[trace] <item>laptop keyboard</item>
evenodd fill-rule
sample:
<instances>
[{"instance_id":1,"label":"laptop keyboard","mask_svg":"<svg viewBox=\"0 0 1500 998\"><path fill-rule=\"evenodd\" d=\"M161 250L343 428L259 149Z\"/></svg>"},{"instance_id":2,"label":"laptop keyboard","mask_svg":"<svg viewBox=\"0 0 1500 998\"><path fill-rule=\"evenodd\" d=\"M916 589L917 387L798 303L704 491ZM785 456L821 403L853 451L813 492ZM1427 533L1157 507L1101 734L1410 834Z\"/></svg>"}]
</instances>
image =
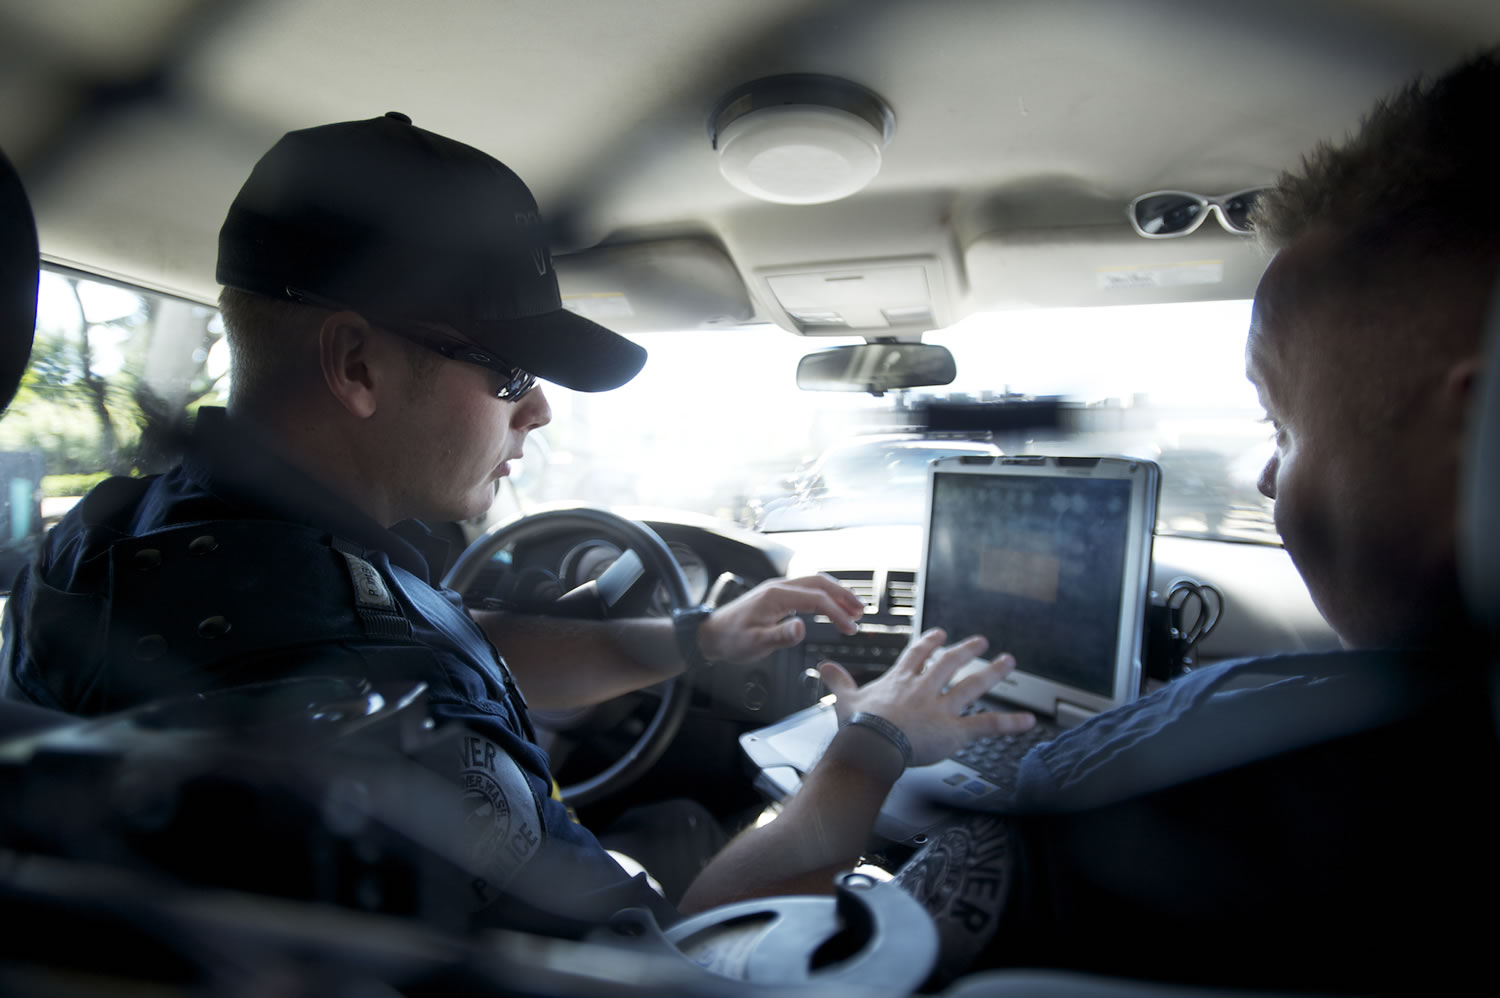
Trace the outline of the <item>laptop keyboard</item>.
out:
<instances>
[{"instance_id":1,"label":"laptop keyboard","mask_svg":"<svg viewBox=\"0 0 1500 998\"><path fill-rule=\"evenodd\" d=\"M985 779L1007 792L1014 790L1020 761L1031 748L1055 737L1064 729L1053 720L1037 716L1036 725L1024 732L994 736L971 743L953 754L952 759L975 770ZM996 706L977 703L965 710L965 715L996 710ZM955 776L944 782L955 782Z\"/></svg>"}]
</instances>

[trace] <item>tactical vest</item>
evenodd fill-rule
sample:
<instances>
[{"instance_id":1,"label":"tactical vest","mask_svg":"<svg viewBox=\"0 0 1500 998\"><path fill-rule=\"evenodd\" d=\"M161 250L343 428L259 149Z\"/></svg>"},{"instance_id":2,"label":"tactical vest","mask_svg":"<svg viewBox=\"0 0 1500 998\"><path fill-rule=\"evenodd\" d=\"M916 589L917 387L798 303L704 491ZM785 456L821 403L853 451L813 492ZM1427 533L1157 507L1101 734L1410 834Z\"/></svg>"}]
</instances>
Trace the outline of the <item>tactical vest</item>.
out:
<instances>
[{"instance_id":1,"label":"tactical vest","mask_svg":"<svg viewBox=\"0 0 1500 998\"><path fill-rule=\"evenodd\" d=\"M412 627L400 603L361 549L325 531L277 520L216 520L174 525L132 537L130 526L153 479L111 478L94 489L80 504L86 546L98 552L79 567L76 591L57 589L32 570L12 598L21 600L24 660L12 663L12 677L32 702L73 713L93 715L130 707L148 700L298 675L355 675L371 678L425 679L440 668L432 651L412 638Z\"/></svg>"}]
</instances>

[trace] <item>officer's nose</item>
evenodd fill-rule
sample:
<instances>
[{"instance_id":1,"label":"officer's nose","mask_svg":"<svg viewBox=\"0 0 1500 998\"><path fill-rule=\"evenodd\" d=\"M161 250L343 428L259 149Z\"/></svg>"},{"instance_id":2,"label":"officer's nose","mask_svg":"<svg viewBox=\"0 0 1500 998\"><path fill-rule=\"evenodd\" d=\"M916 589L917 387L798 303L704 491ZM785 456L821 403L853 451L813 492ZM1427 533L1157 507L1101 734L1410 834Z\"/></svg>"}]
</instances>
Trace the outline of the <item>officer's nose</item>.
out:
<instances>
[{"instance_id":1,"label":"officer's nose","mask_svg":"<svg viewBox=\"0 0 1500 998\"><path fill-rule=\"evenodd\" d=\"M552 416L550 406L540 383L517 402L512 418L512 427L524 433L550 423Z\"/></svg>"}]
</instances>

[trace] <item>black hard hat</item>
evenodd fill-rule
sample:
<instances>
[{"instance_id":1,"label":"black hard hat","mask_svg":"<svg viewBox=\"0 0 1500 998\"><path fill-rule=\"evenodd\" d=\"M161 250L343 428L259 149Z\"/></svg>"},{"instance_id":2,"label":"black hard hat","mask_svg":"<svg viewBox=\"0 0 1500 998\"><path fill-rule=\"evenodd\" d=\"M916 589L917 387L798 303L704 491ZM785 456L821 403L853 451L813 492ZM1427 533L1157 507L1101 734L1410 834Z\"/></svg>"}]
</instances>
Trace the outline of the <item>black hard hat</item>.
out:
<instances>
[{"instance_id":1,"label":"black hard hat","mask_svg":"<svg viewBox=\"0 0 1500 998\"><path fill-rule=\"evenodd\" d=\"M6 408L13 399L27 367L34 337L39 275L39 248L33 213L19 177L7 158L0 151L0 410Z\"/></svg>"},{"instance_id":2,"label":"black hard hat","mask_svg":"<svg viewBox=\"0 0 1500 998\"><path fill-rule=\"evenodd\" d=\"M620 335L564 309L536 201L522 180L499 161L473 147L413 126L406 116L393 112L381 117L290 131L260 160L232 204L220 233L217 280L227 286L275 298L336 303L377 316L445 322L509 362L551 382L582 391L606 391L629 381L645 363L645 350Z\"/></svg>"}]
</instances>

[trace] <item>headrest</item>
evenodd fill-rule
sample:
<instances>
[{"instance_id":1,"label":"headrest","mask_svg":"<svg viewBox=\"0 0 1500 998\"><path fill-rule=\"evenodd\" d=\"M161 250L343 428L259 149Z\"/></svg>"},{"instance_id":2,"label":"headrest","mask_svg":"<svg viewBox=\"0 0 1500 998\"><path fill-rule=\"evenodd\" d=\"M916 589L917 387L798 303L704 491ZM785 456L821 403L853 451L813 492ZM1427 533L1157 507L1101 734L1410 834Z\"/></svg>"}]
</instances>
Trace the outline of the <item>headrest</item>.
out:
<instances>
[{"instance_id":1,"label":"headrest","mask_svg":"<svg viewBox=\"0 0 1500 998\"><path fill-rule=\"evenodd\" d=\"M27 366L34 336L39 273L39 247L33 214L18 175L8 159L0 151L0 412L7 408L14 397Z\"/></svg>"},{"instance_id":2,"label":"headrest","mask_svg":"<svg viewBox=\"0 0 1500 998\"><path fill-rule=\"evenodd\" d=\"M1460 514L1459 565L1465 597L1472 618L1481 625L1495 643L1500 645L1500 281L1496 284L1483 337L1484 363L1472 409Z\"/></svg>"}]
</instances>

